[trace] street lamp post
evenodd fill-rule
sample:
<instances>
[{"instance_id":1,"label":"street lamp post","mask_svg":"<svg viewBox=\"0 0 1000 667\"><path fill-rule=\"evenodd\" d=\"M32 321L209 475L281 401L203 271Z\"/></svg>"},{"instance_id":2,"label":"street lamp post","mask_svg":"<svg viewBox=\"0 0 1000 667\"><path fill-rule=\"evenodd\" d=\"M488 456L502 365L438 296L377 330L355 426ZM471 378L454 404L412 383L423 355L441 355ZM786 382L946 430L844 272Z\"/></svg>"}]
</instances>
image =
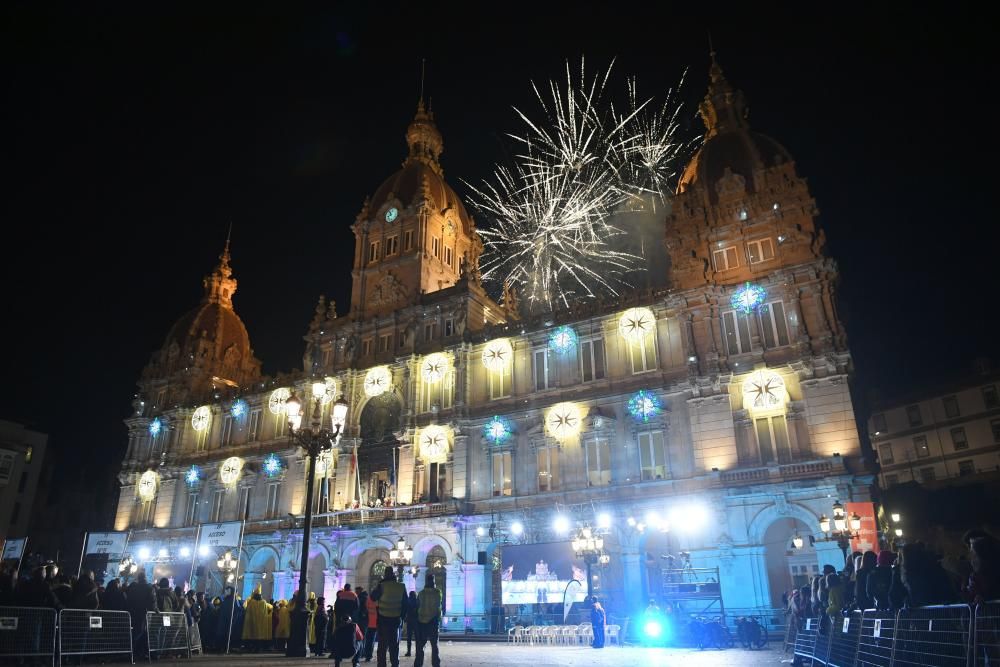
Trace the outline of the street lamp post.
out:
<instances>
[{"instance_id":1,"label":"street lamp post","mask_svg":"<svg viewBox=\"0 0 1000 667\"><path fill-rule=\"evenodd\" d=\"M395 546L390 552L390 560L395 567L397 567L398 581L402 582L404 568L410 565L413 557L413 551L412 547L408 545L403 537L399 537Z\"/></svg>"},{"instance_id":2,"label":"street lamp post","mask_svg":"<svg viewBox=\"0 0 1000 667\"><path fill-rule=\"evenodd\" d=\"M600 535L596 534L589 525L584 525L579 531L572 541L572 547L576 557L584 560L586 567L588 604L593 595L592 565L596 563L607 565L610 561L610 557L603 552L604 544L604 538Z\"/></svg>"},{"instance_id":3,"label":"street lamp post","mask_svg":"<svg viewBox=\"0 0 1000 667\"><path fill-rule=\"evenodd\" d=\"M848 517L842 504L838 501L833 505L832 512L833 518L831 527L831 520L825 514L820 516L819 523L820 531L829 536L817 541L829 541L836 542L842 553L846 564L851 539L856 539L861 526L861 517L856 513Z\"/></svg>"},{"instance_id":4,"label":"street lamp post","mask_svg":"<svg viewBox=\"0 0 1000 667\"><path fill-rule=\"evenodd\" d=\"M231 551L226 551L224 555L216 561L217 567L223 575L224 582L223 589L229 584L233 585L235 592L234 572L237 568L238 560L234 559Z\"/></svg>"},{"instance_id":5,"label":"street lamp post","mask_svg":"<svg viewBox=\"0 0 1000 667\"><path fill-rule=\"evenodd\" d=\"M331 410L331 429L322 428L322 399L328 387L324 382L315 382L312 386L313 410L310 424L302 429L302 403L294 393L286 400L286 414L288 418L290 440L305 450L309 461L305 502L305 512L298 592L294 611L291 617L290 635L286 650L286 657L305 657L307 653L308 621L309 615L306 606L306 594L315 474L317 458L323 453L336 447L342 435L347 416L348 404L342 397L336 400Z\"/></svg>"}]
</instances>

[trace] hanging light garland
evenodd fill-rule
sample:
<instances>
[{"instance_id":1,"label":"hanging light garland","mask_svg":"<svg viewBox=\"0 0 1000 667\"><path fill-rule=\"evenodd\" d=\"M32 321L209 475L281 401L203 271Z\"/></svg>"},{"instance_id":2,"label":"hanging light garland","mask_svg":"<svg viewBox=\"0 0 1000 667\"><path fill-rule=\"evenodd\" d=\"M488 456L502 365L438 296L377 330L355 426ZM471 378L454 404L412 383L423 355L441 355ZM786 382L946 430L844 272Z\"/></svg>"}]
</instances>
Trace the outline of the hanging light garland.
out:
<instances>
[{"instance_id":1,"label":"hanging light garland","mask_svg":"<svg viewBox=\"0 0 1000 667\"><path fill-rule=\"evenodd\" d=\"M269 409L272 414L278 415L284 413L287 399L290 397L291 393L290 389L286 387L282 387L274 390L271 394L268 401Z\"/></svg>"},{"instance_id":2,"label":"hanging light garland","mask_svg":"<svg viewBox=\"0 0 1000 667\"><path fill-rule=\"evenodd\" d=\"M209 406L203 405L196 409L192 415L191 420L191 424L193 429L198 432L206 430L208 428L211 418L211 410Z\"/></svg>"},{"instance_id":3,"label":"hanging light garland","mask_svg":"<svg viewBox=\"0 0 1000 667\"><path fill-rule=\"evenodd\" d=\"M552 406L546 414L545 423L548 432L557 439L562 440L572 437L579 433L582 423L580 409L575 403L563 402Z\"/></svg>"}]
</instances>

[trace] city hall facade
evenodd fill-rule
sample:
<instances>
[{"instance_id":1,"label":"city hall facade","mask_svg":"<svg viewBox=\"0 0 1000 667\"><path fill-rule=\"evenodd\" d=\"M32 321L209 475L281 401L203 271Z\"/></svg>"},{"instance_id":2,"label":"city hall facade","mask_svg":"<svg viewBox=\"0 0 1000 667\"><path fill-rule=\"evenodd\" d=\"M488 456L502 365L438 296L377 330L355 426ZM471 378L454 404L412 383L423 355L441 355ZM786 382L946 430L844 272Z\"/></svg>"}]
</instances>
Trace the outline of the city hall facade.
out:
<instances>
[{"instance_id":1,"label":"city hall facade","mask_svg":"<svg viewBox=\"0 0 1000 667\"><path fill-rule=\"evenodd\" d=\"M409 151L403 166L368 197L352 227L355 245L350 309L344 312L321 298L307 331L301 371L265 378L232 301L236 289L228 243L216 269L204 279L204 300L176 323L142 374L131 418L115 529L131 531L129 552L145 554L147 572L218 592L223 577L212 556L191 552L199 526L246 519L238 583L244 596L260 583L266 597L289 598L298 584L307 475L316 476L308 587L329 600L345 582L367 587L389 563L389 551L400 537L413 547L418 580L430 570L445 582L448 629L483 629L499 593L505 545L570 541L577 527L604 521L606 563L593 569L594 585L613 614L624 616L658 593L666 556L688 552L693 568L716 568L726 607L772 607L793 583L842 557L836 543L821 541L792 550L793 536L822 538L817 523L835 502L868 502L872 477L864 467L848 383L852 361L836 308L837 263L826 256L815 203L786 149L748 126L743 98L713 61L708 92L701 105L706 140L687 165L660 234L669 263L669 288L633 290L616 299L593 300L543 315L525 315L512 289L497 302L484 290L478 268L482 244L473 220L441 170L442 136L422 103L406 134ZM293 392L301 399L306 422L313 413L313 383L327 384L318 400L324 421L341 395L349 405L344 436L314 467L288 437L284 403ZM569 535L553 526L556 515L570 519Z\"/></svg>"}]
</instances>

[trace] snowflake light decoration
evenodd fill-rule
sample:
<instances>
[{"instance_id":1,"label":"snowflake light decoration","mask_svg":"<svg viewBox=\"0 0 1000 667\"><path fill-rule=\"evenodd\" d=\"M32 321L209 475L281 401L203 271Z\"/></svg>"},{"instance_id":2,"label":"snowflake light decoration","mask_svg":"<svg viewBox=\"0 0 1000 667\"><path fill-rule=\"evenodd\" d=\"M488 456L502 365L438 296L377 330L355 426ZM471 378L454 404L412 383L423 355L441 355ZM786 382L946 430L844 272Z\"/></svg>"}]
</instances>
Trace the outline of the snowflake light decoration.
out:
<instances>
[{"instance_id":1,"label":"snowflake light decoration","mask_svg":"<svg viewBox=\"0 0 1000 667\"><path fill-rule=\"evenodd\" d=\"M185 481L189 487L197 486L201 478L201 470L197 465L193 465L185 472Z\"/></svg>"},{"instance_id":2,"label":"snowflake light decoration","mask_svg":"<svg viewBox=\"0 0 1000 667\"><path fill-rule=\"evenodd\" d=\"M555 351L561 354L565 354L571 352L575 347L577 343L577 336L574 330L568 326L560 326L554 331L550 337L549 342L550 347Z\"/></svg>"},{"instance_id":3,"label":"snowflake light decoration","mask_svg":"<svg viewBox=\"0 0 1000 667\"><path fill-rule=\"evenodd\" d=\"M233 402L230 411L232 417L238 419L246 415L248 408L246 401L242 399L238 399Z\"/></svg>"},{"instance_id":4,"label":"snowflake light decoration","mask_svg":"<svg viewBox=\"0 0 1000 667\"><path fill-rule=\"evenodd\" d=\"M162 421L158 418L154 418L148 425L149 434L154 438L161 432L162 428Z\"/></svg>"},{"instance_id":5,"label":"snowflake light decoration","mask_svg":"<svg viewBox=\"0 0 1000 667\"><path fill-rule=\"evenodd\" d=\"M286 387L282 387L274 390L269 397L268 406L272 414L279 415L284 413L286 409L286 400L290 397L291 393L290 389Z\"/></svg>"},{"instance_id":6,"label":"snowflake light decoration","mask_svg":"<svg viewBox=\"0 0 1000 667\"><path fill-rule=\"evenodd\" d=\"M653 332L655 324L655 316L649 308L640 307L627 310L621 317L619 321L619 331L624 338L631 342L636 342L640 341L647 335Z\"/></svg>"},{"instance_id":7,"label":"snowflake light decoration","mask_svg":"<svg viewBox=\"0 0 1000 667\"><path fill-rule=\"evenodd\" d=\"M205 405L196 409L192 415L191 420L192 428L196 431L200 432L208 428L211 417L211 410L209 406Z\"/></svg>"},{"instance_id":8,"label":"snowflake light decoration","mask_svg":"<svg viewBox=\"0 0 1000 667\"><path fill-rule=\"evenodd\" d=\"M512 427L508 421L499 416L494 416L490 421L485 424L483 433L486 439L498 445L504 442L510 438L512 434Z\"/></svg>"},{"instance_id":9,"label":"snowflake light decoration","mask_svg":"<svg viewBox=\"0 0 1000 667\"><path fill-rule=\"evenodd\" d=\"M437 425L432 425L423 429L420 436L421 454L426 458L431 459L443 456L447 451L449 436L449 430L444 427Z\"/></svg>"},{"instance_id":10,"label":"snowflake light decoration","mask_svg":"<svg viewBox=\"0 0 1000 667\"><path fill-rule=\"evenodd\" d=\"M276 454L272 453L263 459L262 470L269 479L277 476L283 471L283 466L280 458Z\"/></svg>"},{"instance_id":11,"label":"snowflake light decoration","mask_svg":"<svg viewBox=\"0 0 1000 667\"><path fill-rule=\"evenodd\" d=\"M582 422L580 411L576 403L564 402L552 406L546 414L545 421L546 428L550 434L557 439L561 440L569 438L579 433Z\"/></svg>"},{"instance_id":12,"label":"snowflake light decoration","mask_svg":"<svg viewBox=\"0 0 1000 667\"><path fill-rule=\"evenodd\" d=\"M784 404L787 397L785 385L780 375L773 371L765 370L758 370L751 374L743 383L744 407L756 409L766 409L779 407Z\"/></svg>"},{"instance_id":13,"label":"snowflake light decoration","mask_svg":"<svg viewBox=\"0 0 1000 667\"><path fill-rule=\"evenodd\" d=\"M391 384L391 374L387 366L379 366L369 369L364 380L364 390L366 395L370 397L376 397L381 395L387 391Z\"/></svg>"},{"instance_id":14,"label":"snowflake light decoration","mask_svg":"<svg viewBox=\"0 0 1000 667\"><path fill-rule=\"evenodd\" d=\"M338 389L336 379L328 376L324 380L326 387L325 393L323 395L321 400L323 405L327 405L335 399L338 393L337 390Z\"/></svg>"},{"instance_id":15,"label":"snowflake light decoration","mask_svg":"<svg viewBox=\"0 0 1000 667\"><path fill-rule=\"evenodd\" d=\"M433 353L425 357L421 365L422 378L429 383L437 383L443 378L448 369L448 359L444 354L438 353Z\"/></svg>"},{"instance_id":16,"label":"snowflake light decoration","mask_svg":"<svg viewBox=\"0 0 1000 667\"><path fill-rule=\"evenodd\" d=\"M483 350L482 359L484 367L493 372L503 372L509 365L513 357L513 351L509 339L505 338L498 338L488 342Z\"/></svg>"},{"instance_id":17,"label":"snowflake light decoration","mask_svg":"<svg viewBox=\"0 0 1000 667\"><path fill-rule=\"evenodd\" d=\"M631 416L636 419L645 423L661 412L662 406L659 398L654 394L643 389L639 391L631 397L627 405L627 409Z\"/></svg>"},{"instance_id":18,"label":"snowflake light decoration","mask_svg":"<svg viewBox=\"0 0 1000 667\"><path fill-rule=\"evenodd\" d=\"M763 302L766 296L766 292L764 288L746 281L744 286L736 291L732 296L730 301L732 308L747 315L757 309Z\"/></svg>"}]
</instances>

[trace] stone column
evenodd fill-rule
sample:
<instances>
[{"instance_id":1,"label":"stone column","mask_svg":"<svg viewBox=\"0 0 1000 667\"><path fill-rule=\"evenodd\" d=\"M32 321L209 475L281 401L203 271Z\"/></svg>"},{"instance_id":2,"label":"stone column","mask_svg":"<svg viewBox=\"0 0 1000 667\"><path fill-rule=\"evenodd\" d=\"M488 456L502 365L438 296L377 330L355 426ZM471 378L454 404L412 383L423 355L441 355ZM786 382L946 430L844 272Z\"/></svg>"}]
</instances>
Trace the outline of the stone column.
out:
<instances>
[{"instance_id":1,"label":"stone column","mask_svg":"<svg viewBox=\"0 0 1000 667\"><path fill-rule=\"evenodd\" d=\"M464 435L454 435L454 447L451 465L452 497L456 499L465 499L467 496L467 444L468 436Z\"/></svg>"},{"instance_id":2,"label":"stone column","mask_svg":"<svg viewBox=\"0 0 1000 667\"><path fill-rule=\"evenodd\" d=\"M324 581L323 590L323 596L328 604L332 605L336 598L336 592L343 587L338 578L339 570L327 569L323 569L323 576Z\"/></svg>"},{"instance_id":3,"label":"stone column","mask_svg":"<svg viewBox=\"0 0 1000 667\"><path fill-rule=\"evenodd\" d=\"M158 528L163 528L170 525L175 496L177 480L171 479L166 479L161 482L157 492L155 509L153 519L153 525Z\"/></svg>"},{"instance_id":4,"label":"stone column","mask_svg":"<svg viewBox=\"0 0 1000 667\"><path fill-rule=\"evenodd\" d=\"M409 504L413 503L414 471L415 462L414 457L414 448L412 444L405 443L400 445L399 450L399 470L397 482L396 498L398 503Z\"/></svg>"},{"instance_id":5,"label":"stone column","mask_svg":"<svg viewBox=\"0 0 1000 667\"><path fill-rule=\"evenodd\" d=\"M261 582L263 573L258 571L245 571L243 574L243 586L242 595L244 600L248 599L256 589L257 584Z\"/></svg>"}]
</instances>

